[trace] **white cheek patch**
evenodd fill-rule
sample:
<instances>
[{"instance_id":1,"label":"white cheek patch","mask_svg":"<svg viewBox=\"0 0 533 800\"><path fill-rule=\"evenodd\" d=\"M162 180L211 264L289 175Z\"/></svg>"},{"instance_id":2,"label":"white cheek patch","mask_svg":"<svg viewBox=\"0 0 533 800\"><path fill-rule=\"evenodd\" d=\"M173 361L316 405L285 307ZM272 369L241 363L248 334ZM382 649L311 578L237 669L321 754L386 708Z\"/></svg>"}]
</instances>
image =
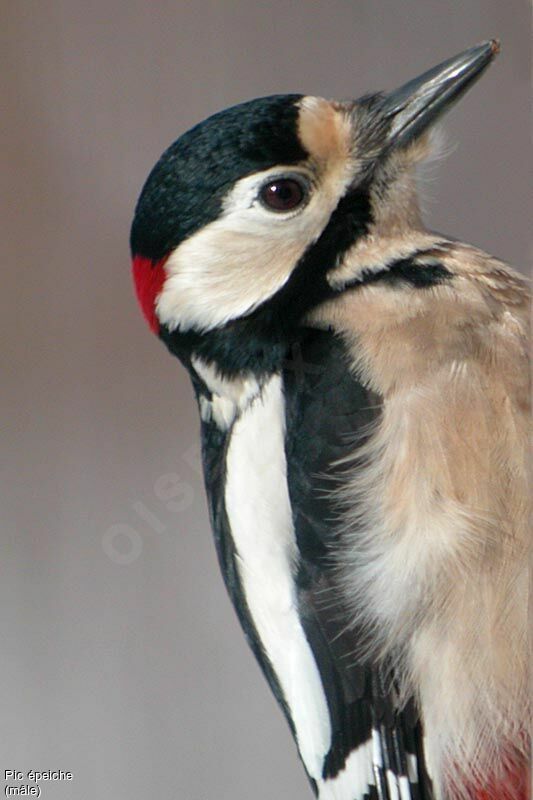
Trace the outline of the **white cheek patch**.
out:
<instances>
[{"instance_id":1,"label":"white cheek patch","mask_svg":"<svg viewBox=\"0 0 533 800\"><path fill-rule=\"evenodd\" d=\"M322 232L346 185L345 170L332 176L325 172L321 185L312 190L308 203L300 209L286 214L269 211L257 199L260 189L265 182L284 173L298 173L310 178L310 174L300 168L277 166L271 169L245 177L238 182L225 198L220 216L180 244L167 260L165 266L167 277L156 306L158 320L170 329L209 331L248 314L279 291L288 280L307 248L315 242Z\"/></svg>"},{"instance_id":2,"label":"white cheek patch","mask_svg":"<svg viewBox=\"0 0 533 800\"><path fill-rule=\"evenodd\" d=\"M167 278L157 303L156 312L160 322L168 326L170 330L194 330L205 332L222 326L231 320L244 316L277 292L287 280L304 250L303 243L291 241L284 246L266 233L253 230L243 231L243 221L233 226L231 217L223 217L210 224L180 245L166 262Z\"/></svg>"}]
</instances>

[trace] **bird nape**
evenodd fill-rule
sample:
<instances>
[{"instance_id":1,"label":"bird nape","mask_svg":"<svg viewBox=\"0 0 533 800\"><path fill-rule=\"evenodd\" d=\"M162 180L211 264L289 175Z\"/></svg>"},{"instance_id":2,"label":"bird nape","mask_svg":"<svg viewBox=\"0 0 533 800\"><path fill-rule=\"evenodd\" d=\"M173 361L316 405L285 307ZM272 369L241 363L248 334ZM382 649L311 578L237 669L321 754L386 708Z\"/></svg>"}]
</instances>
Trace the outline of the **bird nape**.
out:
<instances>
[{"instance_id":1,"label":"bird nape","mask_svg":"<svg viewBox=\"0 0 533 800\"><path fill-rule=\"evenodd\" d=\"M147 179L136 208L131 237L135 285L141 308L152 329L189 370L201 415L204 472L211 523L223 577L247 639L287 719L312 787L320 800L524 800L528 796L531 708L528 680L527 603L529 557L527 442L529 418L528 289L516 271L477 249L423 229L413 170L430 153L432 124L472 85L499 51L492 40L469 49L390 93L375 93L347 103L300 95L268 96L219 112L183 135L162 156Z\"/></svg>"}]
</instances>

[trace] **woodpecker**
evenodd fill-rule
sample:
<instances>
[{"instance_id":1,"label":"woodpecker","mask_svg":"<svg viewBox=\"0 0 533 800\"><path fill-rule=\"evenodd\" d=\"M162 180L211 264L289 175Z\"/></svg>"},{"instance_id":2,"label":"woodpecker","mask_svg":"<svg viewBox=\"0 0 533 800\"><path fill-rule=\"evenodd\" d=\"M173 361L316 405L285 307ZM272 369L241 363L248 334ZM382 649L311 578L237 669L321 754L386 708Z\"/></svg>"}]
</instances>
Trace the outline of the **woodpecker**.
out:
<instances>
[{"instance_id":1,"label":"woodpecker","mask_svg":"<svg viewBox=\"0 0 533 800\"><path fill-rule=\"evenodd\" d=\"M447 60L394 91L341 102L295 94L264 97L221 111L184 134L165 152L148 177L137 204L131 234L134 282L140 306L151 328L190 372L201 416L204 473L211 523L224 580L246 637L289 724L310 783L320 800L525 800L528 795L531 707L528 683L527 596L530 545L526 448L529 412L528 287L516 271L482 251L423 228L416 189L415 166L430 154L433 125L485 70L500 48L490 40Z\"/></svg>"}]
</instances>

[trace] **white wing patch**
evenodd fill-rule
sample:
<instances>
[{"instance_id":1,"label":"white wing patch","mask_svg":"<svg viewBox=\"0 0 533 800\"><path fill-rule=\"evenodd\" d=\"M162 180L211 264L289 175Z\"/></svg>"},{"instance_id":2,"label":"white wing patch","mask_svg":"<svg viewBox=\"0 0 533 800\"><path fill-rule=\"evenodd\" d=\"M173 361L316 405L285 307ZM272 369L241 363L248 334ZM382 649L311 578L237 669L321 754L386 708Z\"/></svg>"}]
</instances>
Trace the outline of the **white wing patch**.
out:
<instances>
[{"instance_id":1,"label":"white wing patch","mask_svg":"<svg viewBox=\"0 0 533 800\"><path fill-rule=\"evenodd\" d=\"M414 800L410 782L417 783L416 756L408 756L408 759L415 762L408 765L409 775L398 775L389 769L384 769L383 750L380 731L374 728L369 739L350 754L343 770L333 778L318 782L319 792L319 800L362 800L370 794L371 787L383 786L384 795L378 790L379 798L384 796L389 800Z\"/></svg>"},{"instance_id":2,"label":"white wing patch","mask_svg":"<svg viewBox=\"0 0 533 800\"><path fill-rule=\"evenodd\" d=\"M234 422L227 454L225 500L228 518L237 553L237 565L249 611L263 648L271 663L290 711L301 756L309 775L317 781L321 780L323 762L331 743L331 726L326 698L317 666L299 619L293 569L297 554L287 482L287 469L284 445L284 402L280 376L274 376Z\"/></svg>"},{"instance_id":3,"label":"white wing patch","mask_svg":"<svg viewBox=\"0 0 533 800\"><path fill-rule=\"evenodd\" d=\"M275 375L262 388L252 377L232 382L222 378L213 367L196 358L192 364L212 393L212 400L205 400L202 415L207 414L223 429L231 429L226 462L225 506L236 551L236 563L246 603L262 647L275 673L294 725L297 744L308 774L316 781L319 800L363 800L381 780L388 800L412 800L408 776L398 776L385 768L380 731L373 728L370 739L350 753L343 768L335 777L324 779L322 773L325 758L331 748L332 732L326 696L317 665L299 618L294 573L298 555L287 482L287 468L284 443L285 429L285 411L281 377ZM415 774L416 765L409 763L410 778Z\"/></svg>"},{"instance_id":4,"label":"white wing patch","mask_svg":"<svg viewBox=\"0 0 533 800\"><path fill-rule=\"evenodd\" d=\"M361 745L350 754L342 771L334 778L319 782L319 800L363 800L364 796L369 794L369 787L375 784L373 772L373 749L372 740L370 739Z\"/></svg>"},{"instance_id":5,"label":"white wing patch","mask_svg":"<svg viewBox=\"0 0 533 800\"><path fill-rule=\"evenodd\" d=\"M253 375L231 380L222 377L213 364L209 363L198 357L192 357L191 363L197 373L202 379L212 394L211 401L204 397L199 397L201 419L206 422L212 419L221 430L226 430L230 427L238 413L243 411L260 390L260 385Z\"/></svg>"}]
</instances>

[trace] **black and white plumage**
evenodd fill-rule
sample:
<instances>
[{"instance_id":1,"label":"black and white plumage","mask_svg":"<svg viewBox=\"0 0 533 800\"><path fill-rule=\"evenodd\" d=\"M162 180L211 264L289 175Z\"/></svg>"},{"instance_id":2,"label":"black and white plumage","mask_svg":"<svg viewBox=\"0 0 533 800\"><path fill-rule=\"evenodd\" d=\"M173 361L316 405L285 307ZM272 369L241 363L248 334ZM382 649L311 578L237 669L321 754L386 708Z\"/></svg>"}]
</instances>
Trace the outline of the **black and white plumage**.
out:
<instances>
[{"instance_id":1,"label":"black and white plumage","mask_svg":"<svg viewBox=\"0 0 533 800\"><path fill-rule=\"evenodd\" d=\"M423 544L402 563L400 544L386 545L386 525L377 526L379 496L369 509L370 480L377 486L388 470L386 433L397 402L390 389L402 382L394 372L402 357L386 355L393 339L380 328L369 346L367 329L396 315L394 325L427 316L417 309L462 278L457 245L422 230L410 168L425 154L427 128L480 74L498 50L492 41L453 58L389 95L369 95L351 104L295 95L266 97L219 113L183 136L165 153L148 178L137 207L131 238L137 294L150 326L190 371L202 418L203 462L212 525L222 573L246 636L292 729L305 768L319 800L429 800L492 787L478 778L484 767L457 726L457 750L447 741L448 730L432 724L448 701L449 684L416 671L415 644L427 633L439 602L424 585L435 557ZM514 306L521 306L522 288L514 274L475 251L468 262L501 278ZM502 753L508 751L508 730L501 724ZM382 497L397 483L393 469ZM395 421L395 432L403 444L401 425ZM421 332L430 341L432 327Z\"/></svg>"},{"instance_id":2,"label":"black and white plumage","mask_svg":"<svg viewBox=\"0 0 533 800\"><path fill-rule=\"evenodd\" d=\"M248 411L243 413L223 437L208 408L210 393L206 383L198 388L204 409L203 438L207 490L220 561L227 585L250 643L295 734L304 765L321 798L392 798L420 798L432 796L418 786L418 756L421 750L420 727L413 706L397 714L384 671L357 659L358 635L346 629L346 612L338 598L330 549L334 543L336 510L331 499L332 462L352 451L354 434L365 429L375 415L374 398L350 375L342 343L328 332L309 329L300 343L293 365L288 359L280 374L266 380Z\"/></svg>"}]
</instances>

